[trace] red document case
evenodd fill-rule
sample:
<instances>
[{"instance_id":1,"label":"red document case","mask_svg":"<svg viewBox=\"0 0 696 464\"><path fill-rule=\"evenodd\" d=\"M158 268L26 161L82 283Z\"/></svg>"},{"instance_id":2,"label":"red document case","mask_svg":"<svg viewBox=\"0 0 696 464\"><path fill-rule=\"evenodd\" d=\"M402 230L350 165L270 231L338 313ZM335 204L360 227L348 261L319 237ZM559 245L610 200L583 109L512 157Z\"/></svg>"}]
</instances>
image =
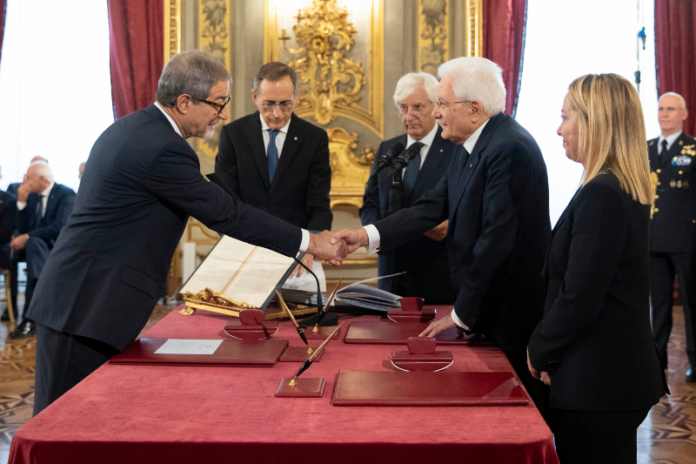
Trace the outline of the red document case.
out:
<instances>
[{"instance_id":1,"label":"red document case","mask_svg":"<svg viewBox=\"0 0 696 464\"><path fill-rule=\"evenodd\" d=\"M167 340L166 338L142 338L134 342L122 353L110 359L110 363L119 363L138 364L142 363L167 364L191 364L216 365L272 367L288 345L288 340L273 339L257 341L224 340L212 355L164 354L155 354L156 350L160 348Z\"/></svg>"},{"instance_id":2,"label":"red document case","mask_svg":"<svg viewBox=\"0 0 696 464\"><path fill-rule=\"evenodd\" d=\"M512 372L410 372L388 371L342 371L336 375L332 404L336 406L496 406L527 405L529 401L528 397L517 379Z\"/></svg>"},{"instance_id":3,"label":"red document case","mask_svg":"<svg viewBox=\"0 0 696 464\"><path fill-rule=\"evenodd\" d=\"M345 337L344 342L350 344L406 344L410 337L418 337L429 324L416 322L400 323L389 321L352 321ZM478 336L468 336L462 333L459 333L457 328L451 328L441 332L434 337L437 341L437 345L475 345L489 344L489 342L482 341Z\"/></svg>"}]
</instances>

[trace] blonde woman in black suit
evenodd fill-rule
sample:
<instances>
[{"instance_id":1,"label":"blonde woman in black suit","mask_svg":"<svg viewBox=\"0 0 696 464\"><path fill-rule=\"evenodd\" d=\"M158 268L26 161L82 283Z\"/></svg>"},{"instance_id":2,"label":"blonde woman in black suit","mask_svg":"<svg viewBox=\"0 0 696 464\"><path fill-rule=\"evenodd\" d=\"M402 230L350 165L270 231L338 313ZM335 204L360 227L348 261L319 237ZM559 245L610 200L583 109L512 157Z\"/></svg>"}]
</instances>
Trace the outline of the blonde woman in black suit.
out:
<instances>
[{"instance_id":1,"label":"blonde woman in black suit","mask_svg":"<svg viewBox=\"0 0 696 464\"><path fill-rule=\"evenodd\" d=\"M637 93L629 81L615 74L581 76L571 84L562 108L562 123L558 130L568 158L583 165L585 173L582 185L560 218L552 234L543 275L548 284L544 317L533 333L528 346L529 368L533 376L550 386L550 423L561 463L636 463L636 431L652 407L668 391L650 328L648 232L652 199L643 115Z\"/></svg>"}]
</instances>

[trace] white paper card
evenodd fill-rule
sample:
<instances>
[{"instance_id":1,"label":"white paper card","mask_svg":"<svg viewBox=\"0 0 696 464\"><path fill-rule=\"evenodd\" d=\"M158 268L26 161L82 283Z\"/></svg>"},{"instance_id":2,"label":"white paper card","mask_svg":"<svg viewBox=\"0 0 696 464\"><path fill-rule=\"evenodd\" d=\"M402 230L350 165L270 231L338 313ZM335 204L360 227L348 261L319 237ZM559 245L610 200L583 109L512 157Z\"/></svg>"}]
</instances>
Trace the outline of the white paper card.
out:
<instances>
[{"instance_id":1,"label":"white paper card","mask_svg":"<svg viewBox=\"0 0 696 464\"><path fill-rule=\"evenodd\" d=\"M178 339L168 339L160 348L155 351L155 354L174 354L197 355L213 355L219 346L223 340L200 340Z\"/></svg>"}]
</instances>

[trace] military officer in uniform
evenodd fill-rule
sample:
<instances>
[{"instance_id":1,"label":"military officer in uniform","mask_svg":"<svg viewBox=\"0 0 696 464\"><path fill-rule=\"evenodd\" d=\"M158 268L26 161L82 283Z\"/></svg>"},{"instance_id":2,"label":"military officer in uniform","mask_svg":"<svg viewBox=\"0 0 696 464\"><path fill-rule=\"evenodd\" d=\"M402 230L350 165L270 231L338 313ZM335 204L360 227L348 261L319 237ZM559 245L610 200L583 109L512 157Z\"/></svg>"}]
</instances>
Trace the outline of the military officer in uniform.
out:
<instances>
[{"instance_id":1,"label":"military officer in uniform","mask_svg":"<svg viewBox=\"0 0 696 464\"><path fill-rule=\"evenodd\" d=\"M686 382L696 382L696 348L696 215L696 139L683 133L683 124L688 115L683 97L670 91L659 98L659 122L662 135L647 142L655 200L652 212L650 239L650 269L652 316L652 327L658 349L664 368L667 369L667 346L672 326L672 285L677 274L683 302L688 356L690 367L686 373Z\"/></svg>"}]
</instances>

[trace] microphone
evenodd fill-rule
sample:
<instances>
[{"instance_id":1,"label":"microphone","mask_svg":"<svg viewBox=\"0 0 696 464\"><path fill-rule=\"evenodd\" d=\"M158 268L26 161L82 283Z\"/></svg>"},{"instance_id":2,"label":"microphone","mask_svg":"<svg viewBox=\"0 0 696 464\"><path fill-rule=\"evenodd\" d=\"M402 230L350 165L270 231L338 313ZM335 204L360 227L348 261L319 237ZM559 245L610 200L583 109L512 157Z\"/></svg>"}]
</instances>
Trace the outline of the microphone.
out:
<instances>
[{"instance_id":1,"label":"microphone","mask_svg":"<svg viewBox=\"0 0 696 464\"><path fill-rule=\"evenodd\" d=\"M404 168L408 165L410 161L416 157L420 153L420 148L414 148L415 143L407 150L396 158L392 166L392 173L391 171L390 176L399 170Z\"/></svg>"},{"instance_id":2,"label":"microphone","mask_svg":"<svg viewBox=\"0 0 696 464\"><path fill-rule=\"evenodd\" d=\"M390 148L386 154L382 155L377 165L375 173L377 173L391 164L393 159L400 155L404 151L405 147L403 143L397 143L391 149Z\"/></svg>"}]
</instances>

